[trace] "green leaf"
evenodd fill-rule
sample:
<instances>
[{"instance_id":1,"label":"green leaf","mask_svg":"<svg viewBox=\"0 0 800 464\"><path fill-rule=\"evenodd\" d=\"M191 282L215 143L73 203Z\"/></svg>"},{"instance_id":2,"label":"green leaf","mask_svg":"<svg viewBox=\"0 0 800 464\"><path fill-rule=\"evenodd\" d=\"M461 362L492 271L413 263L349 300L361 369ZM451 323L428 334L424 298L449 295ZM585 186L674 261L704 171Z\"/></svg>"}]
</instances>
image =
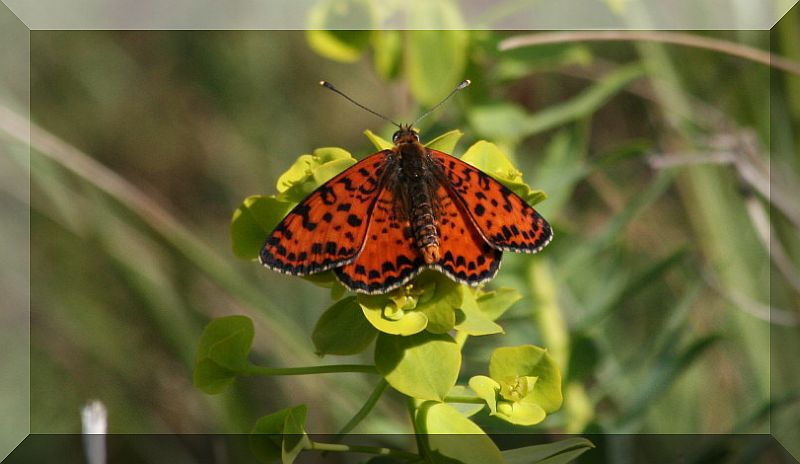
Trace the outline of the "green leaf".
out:
<instances>
[{"instance_id":1,"label":"green leaf","mask_svg":"<svg viewBox=\"0 0 800 464\"><path fill-rule=\"evenodd\" d=\"M301 155L289 169L279 177L277 184L278 191L282 194L281 198L297 203L302 200L322 184L351 166L357 162L350 153L340 148L332 147L315 149L312 155Z\"/></svg>"},{"instance_id":2,"label":"green leaf","mask_svg":"<svg viewBox=\"0 0 800 464\"><path fill-rule=\"evenodd\" d=\"M254 195L246 198L234 213L230 226L230 230L233 252L238 258L247 259L256 259L267 238L272 229L286 216L296 203L270 196L264 196Z\"/></svg>"},{"instance_id":3,"label":"green leaf","mask_svg":"<svg viewBox=\"0 0 800 464\"><path fill-rule=\"evenodd\" d=\"M483 313L493 321L499 319L511 306L523 297L516 289L504 287L488 292L481 292L476 299L478 306Z\"/></svg>"},{"instance_id":4,"label":"green leaf","mask_svg":"<svg viewBox=\"0 0 800 464\"><path fill-rule=\"evenodd\" d=\"M456 322L455 309L461 307L463 298L461 285L453 281L440 273L429 272L420 277L416 283L427 286L424 296L420 298L415 310L427 316L428 321L426 329L434 333L444 333L452 330Z\"/></svg>"},{"instance_id":5,"label":"green leaf","mask_svg":"<svg viewBox=\"0 0 800 464\"><path fill-rule=\"evenodd\" d=\"M497 394L500 389L500 384L490 377L480 375L471 377L468 383L469 387L474 391L476 395L485 401L492 415L497 414Z\"/></svg>"},{"instance_id":6,"label":"green leaf","mask_svg":"<svg viewBox=\"0 0 800 464\"><path fill-rule=\"evenodd\" d=\"M250 447L253 453L260 461L267 462L277 461L282 455L283 432L286 418L292 408L287 408L267 416L259 418L250 434L249 439Z\"/></svg>"},{"instance_id":7,"label":"green leaf","mask_svg":"<svg viewBox=\"0 0 800 464\"><path fill-rule=\"evenodd\" d=\"M314 180L317 184L315 188L337 175L357 162L348 151L335 147L327 147L315 149L312 156L320 165L313 170L313 176Z\"/></svg>"},{"instance_id":8,"label":"green leaf","mask_svg":"<svg viewBox=\"0 0 800 464\"><path fill-rule=\"evenodd\" d=\"M468 113L468 119L479 135L492 140L516 141L524 137L527 132L528 113L519 105L507 102L502 102L483 105L477 105L471 108Z\"/></svg>"},{"instance_id":9,"label":"green leaf","mask_svg":"<svg viewBox=\"0 0 800 464\"><path fill-rule=\"evenodd\" d=\"M376 367L390 385L402 393L417 399L442 401L456 382L461 364L461 353L455 341L448 334L433 334L429 332L423 332L407 337L391 335L382 333L378 335L375 351L375 359Z\"/></svg>"},{"instance_id":10,"label":"green leaf","mask_svg":"<svg viewBox=\"0 0 800 464\"><path fill-rule=\"evenodd\" d=\"M424 331L428 324L428 317L422 312L414 310L407 311L402 308L398 308L395 302L391 299L384 295L369 295L359 294L357 297L364 315L371 325L381 332L394 335L411 335Z\"/></svg>"},{"instance_id":11,"label":"green leaf","mask_svg":"<svg viewBox=\"0 0 800 464\"><path fill-rule=\"evenodd\" d=\"M490 438L485 434L481 428L450 405L445 403L425 402L420 407L416 416L418 429L426 434L429 449L433 452L465 464L473 463L478 464L504 463L501 452Z\"/></svg>"},{"instance_id":12,"label":"green leaf","mask_svg":"<svg viewBox=\"0 0 800 464\"><path fill-rule=\"evenodd\" d=\"M384 79L389 80L396 78L399 74L402 60L402 35L400 31L392 30L375 30L372 35L372 41L374 64L377 73Z\"/></svg>"},{"instance_id":13,"label":"green leaf","mask_svg":"<svg viewBox=\"0 0 800 464\"><path fill-rule=\"evenodd\" d=\"M353 62L359 59L370 42L372 31L363 25L375 24L375 12L370 1L366 0L327 0L318 3L310 10L306 37L310 47L321 56L340 62Z\"/></svg>"},{"instance_id":14,"label":"green leaf","mask_svg":"<svg viewBox=\"0 0 800 464\"><path fill-rule=\"evenodd\" d=\"M217 394L223 392L235 379L236 375L246 368L249 364L247 357L250 350L254 334L253 322L248 318L243 316L229 316L212 320L204 330L201 336L197 351L195 366L193 374L193 382L195 386L208 394Z\"/></svg>"},{"instance_id":15,"label":"green leaf","mask_svg":"<svg viewBox=\"0 0 800 464\"><path fill-rule=\"evenodd\" d=\"M504 458L507 464L532 464L536 463L559 464L570 462L576 458L581 454L595 447L592 442L584 438L577 437L575 438L570 438L551 443L506 450L502 452Z\"/></svg>"},{"instance_id":16,"label":"green leaf","mask_svg":"<svg viewBox=\"0 0 800 464\"><path fill-rule=\"evenodd\" d=\"M464 30L464 25L455 2L447 0L432 1L412 0L409 10L410 29L407 33L405 71L411 92L421 104L431 107L443 99L453 88L458 83L464 79L469 41L469 32Z\"/></svg>"},{"instance_id":17,"label":"green leaf","mask_svg":"<svg viewBox=\"0 0 800 464\"><path fill-rule=\"evenodd\" d=\"M223 367L210 359L206 358L201 360L196 363L193 373L193 385L202 391L207 394L218 394L224 392L235 380L237 372Z\"/></svg>"},{"instance_id":18,"label":"green leaf","mask_svg":"<svg viewBox=\"0 0 800 464\"><path fill-rule=\"evenodd\" d=\"M501 81L514 81L528 77L534 73L557 69L569 65L589 66L593 58L590 48L583 44L565 43L542 45L534 47L523 47L501 52L499 60L493 70L493 77Z\"/></svg>"},{"instance_id":19,"label":"green leaf","mask_svg":"<svg viewBox=\"0 0 800 464\"><path fill-rule=\"evenodd\" d=\"M452 154L457 143L464 134L459 130L452 130L437 137L425 144L425 146L431 149L438 150L450 154Z\"/></svg>"},{"instance_id":20,"label":"green leaf","mask_svg":"<svg viewBox=\"0 0 800 464\"><path fill-rule=\"evenodd\" d=\"M250 434L249 439L251 449L258 459L265 462L272 462L280 459L286 464L293 462L297 455L304 449L310 448L310 442L304 429L307 410L305 405L299 405L294 407L284 409L258 419Z\"/></svg>"},{"instance_id":21,"label":"green leaf","mask_svg":"<svg viewBox=\"0 0 800 464\"><path fill-rule=\"evenodd\" d=\"M317 53L324 57L335 61L344 62L353 62L358 61L369 42L370 31L343 31L314 29L306 31L306 38L310 47Z\"/></svg>"},{"instance_id":22,"label":"green leaf","mask_svg":"<svg viewBox=\"0 0 800 464\"><path fill-rule=\"evenodd\" d=\"M234 371L241 371L249 365L247 357L251 347L254 334L253 322L246 316L228 316L213 320L208 324L202 333L197 351L197 362L209 359L224 368Z\"/></svg>"},{"instance_id":23,"label":"green leaf","mask_svg":"<svg viewBox=\"0 0 800 464\"><path fill-rule=\"evenodd\" d=\"M303 449L310 448L310 441L307 436L304 428L306 417L306 408L304 404L290 409L286 417L283 431L282 460L282 464L291 464Z\"/></svg>"},{"instance_id":24,"label":"green leaf","mask_svg":"<svg viewBox=\"0 0 800 464\"><path fill-rule=\"evenodd\" d=\"M531 345L523 345L515 347L501 347L496 349L491 356L489 368L491 378L498 380L526 376L535 376L537 380L532 392L528 395L535 403L539 405L548 413L556 412L561 406L563 400L561 390L561 376L557 366L545 349Z\"/></svg>"},{"instance_id":25,"label":"green leaf","mask_svg":"<svg viewBox=\"0 0 800 464\"><path fill-rule=\"evenodd\" d=\"M495 334L504 332L502 327L492 321L492 319L480 309L474 295L472 290L460 285L458 290L462 295L462 302L456 310L456 329L469 335L475 336Z\"/></svg>"},{"instance_id":26,"label":"green leaf","mask_svg":"<svg viewBox=\"0 0 800 464\"><path fill-rule=\"evenodd\" d=\"M466 417L469 417L481 411L485 406L484 404L455 402L448 401L448 403ZM479 398L473 390L465 386L459 385L455 385L448 393L447 397L450 398L456 397L469 398Z\"/></svg>"},{"instance_id":27,"label":"green leaf","mask_svg":"<svg viewBox=\"0 0 800 464\"><path fill-rule=\"evenodd\" d=\"M394 146L394 144L386 140L369 130L365 130L364 133L367 137L373 144L377 150L381 150L390 149Z\"/></svg>"},{"instance_id":28,"label":"green leaf","mask_svg":"<svg viewBox=\"0 0 800 464\"><path fill-rule=\"evenodd\" d=\"M332 299L339 299L343 296L344 292L338 295L338 298L336 296L340 291L341 286L332 271L327 271L319 273L303 276L301 278L323 288L331 288Z\"/></svg>"},{"instance_id":29,"label":"green leaf","mask_svg":"<svg viewBox=\"0 0 800 464\"><path fill-rule=\"evenodd\" d=\"M312 338L317 354L350 355L360 353L370 344L377 334L376 330L365 318L362 310L355 297L351 296L335 303L325 311L317 322L312 334Z\"/></svg>"},{"instance_id":30,"label":"green leaf","mask_svg":"<svg viewBox=\"0 0 800 464\"><path fill-rule=\"evenodd\" d=\"M522 172L517 169L505 153L492 143L484 140L480 140L468 148L466 152L462 155L461 160L479 169L500 181L507 182L519 182L522 178Z\"/></svg>"}]
</instances>

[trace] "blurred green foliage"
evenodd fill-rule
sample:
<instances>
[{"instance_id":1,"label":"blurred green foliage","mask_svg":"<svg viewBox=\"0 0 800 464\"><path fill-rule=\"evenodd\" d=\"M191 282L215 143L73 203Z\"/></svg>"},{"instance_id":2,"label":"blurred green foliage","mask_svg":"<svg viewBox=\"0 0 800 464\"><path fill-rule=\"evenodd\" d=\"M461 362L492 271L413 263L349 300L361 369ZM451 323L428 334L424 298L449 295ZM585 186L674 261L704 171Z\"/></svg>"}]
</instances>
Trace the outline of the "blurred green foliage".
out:
<instances>
[{"instance_id":1,"label":"blurred green foliage","mask_svg":"<svg viewBox=\"0 0 800 464\"><path fill-rule=\"evenodd\" d=\"M373 379L358 374L236 381L223 395L209 397L191 386L195 347L209 318L242 313L255 321L254 360L276 367L315 364L314 325L330 302L329 291L233 257L227 222L243 197L271 193L278 177L301 154L323 146L345 146L360 158L373 150L360 134L368 127L387 138L393 128L316 86L325 78L368 106L397 120L412 119L466 76L475 84L421 125L425 135L460 128L468 143L490 135L532 184L551 196L536 207L555 226L556 240L538 257L505 255L503 269L490 288L513 287L522 297L500 319L504 344L548 346L565 376L564 407L538 427L521 429L483 413L472 417L486 430L547 432L748 433L773 431L787 443L800 443L797 369L799 225L790 207L798 195L800 102L798 77L725 55L686 47L629 43L552 45L500 52L496 44L513 32L376 32L361 38L342 32L313 40L343 40L360 53L355 60L325 52L302 32L78 32L34 31L31 35L31 101L33 122L81 151L57 157L35 142L31 156L32 432L41 433L77 432L77 412L88 399L101 398L110 408L110 432L190 433L250 431L257 418L289 404L308 404L308 432L337 431L371 393ZM799 59L797 9L771 32L715 32L701 33ZM385 397L356 432L402 432L404 409ZM472 338L459 377L485 373L485 361L495 347L492 337ZM622 443L591 453L619 463L635 453ZM769 198L752 179L769 176L770 162L775 183ZM84 158L108 168L96 172L66 161ZM458 20L451 11L429 13L449 25ZM771 228L772 258L761 231ZM442 44L443 56L432 53L431 43ZM789 265L775 259L776 243ZM117 174L133 192L115 184Z\"/></svg>"}]
</instances>

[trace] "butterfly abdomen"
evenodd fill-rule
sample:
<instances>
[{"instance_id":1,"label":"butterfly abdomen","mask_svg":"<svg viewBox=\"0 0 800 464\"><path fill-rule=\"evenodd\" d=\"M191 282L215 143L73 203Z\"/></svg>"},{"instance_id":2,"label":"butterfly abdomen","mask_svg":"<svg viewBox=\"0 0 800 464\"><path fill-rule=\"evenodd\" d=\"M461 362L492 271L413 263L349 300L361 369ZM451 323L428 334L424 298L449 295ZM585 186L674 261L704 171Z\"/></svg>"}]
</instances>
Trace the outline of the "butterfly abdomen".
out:
<instances>
[{"instance_id":1,"label":"butterfly abdomen","mask_svg":"<svg viewBox=\"0 0 800 464\"><path fill-rule=\"evenodd\" d=\"M434 264L440 260L440 232L437 225L435 197L436 181L425 158L424 147L415 140L405 143L399 143L397 149L399 153L401 177L400 181L402 192L400 197L404 199L403 203L416 246L422 255L426 264Z\"/></svg>"},{"instance_id":2,"label":"butterfly abdomen","mask_svg":"<svg viewBox=\"0 0 800 464\"><path fill-rule=\"evenodd\" d=\"M414 207L411 215L412 219L412 228L417 245L424 257L426 264L431 264L437 262L440 258L439 248L440 244L439 239L439 233L436 223L433 206L430 197L424 189L415 194L413 203Z\"/></svg>"}]
</instances>

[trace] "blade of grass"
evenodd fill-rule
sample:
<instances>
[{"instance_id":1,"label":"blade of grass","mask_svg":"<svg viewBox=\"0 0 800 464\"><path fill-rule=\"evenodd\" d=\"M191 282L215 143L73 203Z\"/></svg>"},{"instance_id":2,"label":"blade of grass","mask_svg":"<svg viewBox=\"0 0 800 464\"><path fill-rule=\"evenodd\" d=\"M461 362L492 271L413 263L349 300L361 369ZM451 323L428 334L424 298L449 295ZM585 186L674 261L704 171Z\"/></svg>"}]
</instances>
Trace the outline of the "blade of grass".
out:
<instances>
[{"instance_id":1,"label":"blade of grass","mask_svg":"<svg viewBox=\"0 0 800 464\"><path fill-rule=\"evenodd\" d=\"M661 277L673 268L686 262L688 255L688 248L680 248L669 255L652 263L639 272L634 274L618 292L601 305L591 309L588 313L574 329L578 331L589 331L593 327L598 327L600 322L617 308L622 306L623 302L632 297L652 283L658 282Z\"/></svg>"},{"instance_id":2,"label":"blade of grass","mask_svg":"<svg viewBox=\"0 0 800 464\"><path fill-rule=\"evenodd\" d=\"M599 81L576 97L566 102L551 106L530 116L526 121L524 135L530 136L564 124L573 121L587 117L596 111L612 97L618 93L631 82L645 75L645 70L638 62L628 65L619 67L605 76Z\"/></svg>"},{"instance_id":3,"label":"blade of grass","mask_svg":"<svg viewBox=\"0 0 800 464\"><path fill-rule=\"evenodd\" d=\"M489 105L476 107L469 112L468 117L472 126L484 136L500 140L514 141L540 133L578 120L587 118L633 81L645 75L644 69L638 62L613 69L583 92L569 100L548 107L535 113L528 114L518 106L510 104Z\"/></svg>"},{"instance_id":4,"label":"blade of grass","mask_svg":"<svg viewBox=\"0 0 800 464\"><path fill-rule=\"evenodd\" d=\"M558 280L566 277L595 258L597 254L608 248L619 237L622 230L633 218L648 207L660 197L672 183L675 176L674 172L662 171L657 176L648 186L645 191L635 197L622 212L613 217L598 235L584 242L567 255L559 270Z\"/></svg>"},{"instance_id":5,"label":"blade of grass","mask_svg":"<svg viewBox=\"0 0 800 464\"><path fill-rule=\"evenodd\" d=\"M615 431L623 433L629 432L635 429L636 423L644 419L645 413L652 403L670 387L680 376L686 370L705 352L721 339L720 335L714 334L697 339L679 353L666 352L661 355L653 369L648 370L647 380L636 388L636 392L630 400L626 400L618 420L615 421L614 427Z\"/></svg>"}]
</instances>

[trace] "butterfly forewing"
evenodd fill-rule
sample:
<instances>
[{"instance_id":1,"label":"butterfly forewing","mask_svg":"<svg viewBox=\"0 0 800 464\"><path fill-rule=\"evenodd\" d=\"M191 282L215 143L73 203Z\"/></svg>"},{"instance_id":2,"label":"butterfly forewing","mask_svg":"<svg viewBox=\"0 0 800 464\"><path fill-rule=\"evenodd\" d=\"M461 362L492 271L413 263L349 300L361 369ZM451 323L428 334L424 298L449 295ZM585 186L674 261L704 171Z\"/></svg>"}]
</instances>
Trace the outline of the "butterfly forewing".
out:
<instances>
[{"instance_id":1,"label":"butterfly forewing","mask_svg":"<svg viewBox=\"0 0 800 464\"><path fill-rule=\"evenodd\" d=\"M474 286L486 282L494 277L499 269L502 252L490 246L466 214L463 207L443 183L437 191L438 203L438 222L440 234L440 249L441 259L435 267L443 272L456 281Z\"/></svg>"},{"instance_id":2,"label":"butterfly forewing","mask_svg":"<svg viewBox=\"0 0 800 464\"><path fill-rule=\"evenodd\" d=\"M552 240L552 230L546 220L532 207L507 187L484 172L446 153L428 149L429 154L439 167L443 178L442 182L459 202L481 234L490 245L498 250L531 253L537 253Z\"/></svg>"},{"instance_id":3,"label":"butterfly forewing","mask_svg":"<svg viewBox=\"0 0 800 464\"><path fill-rule=\"evenodd\" d=\"M295 207L278 225L269 236L260 254L260 262L271 269L295 275L308 275L344 265L356 258L363 247L371 211L383 187L382 175L389 150L385 150L374 154L357 163L321 186Z\"/></svg>"},{"instance_id":4,"label":"butterfly forewing","mask_svg":"<svg viewBox=\"0 0 800 464\"><path fill-rule=\"evenodd\" d=\"M366 293L385 293L404 284L417 275L425 264L421 254L415 244L408 220L401 217L398 204L391 189L387 186L381 193L369 219L369 227L362 252L354 261L335 270L337 277L349 289Z\"/></svg>"}]
</instances>

